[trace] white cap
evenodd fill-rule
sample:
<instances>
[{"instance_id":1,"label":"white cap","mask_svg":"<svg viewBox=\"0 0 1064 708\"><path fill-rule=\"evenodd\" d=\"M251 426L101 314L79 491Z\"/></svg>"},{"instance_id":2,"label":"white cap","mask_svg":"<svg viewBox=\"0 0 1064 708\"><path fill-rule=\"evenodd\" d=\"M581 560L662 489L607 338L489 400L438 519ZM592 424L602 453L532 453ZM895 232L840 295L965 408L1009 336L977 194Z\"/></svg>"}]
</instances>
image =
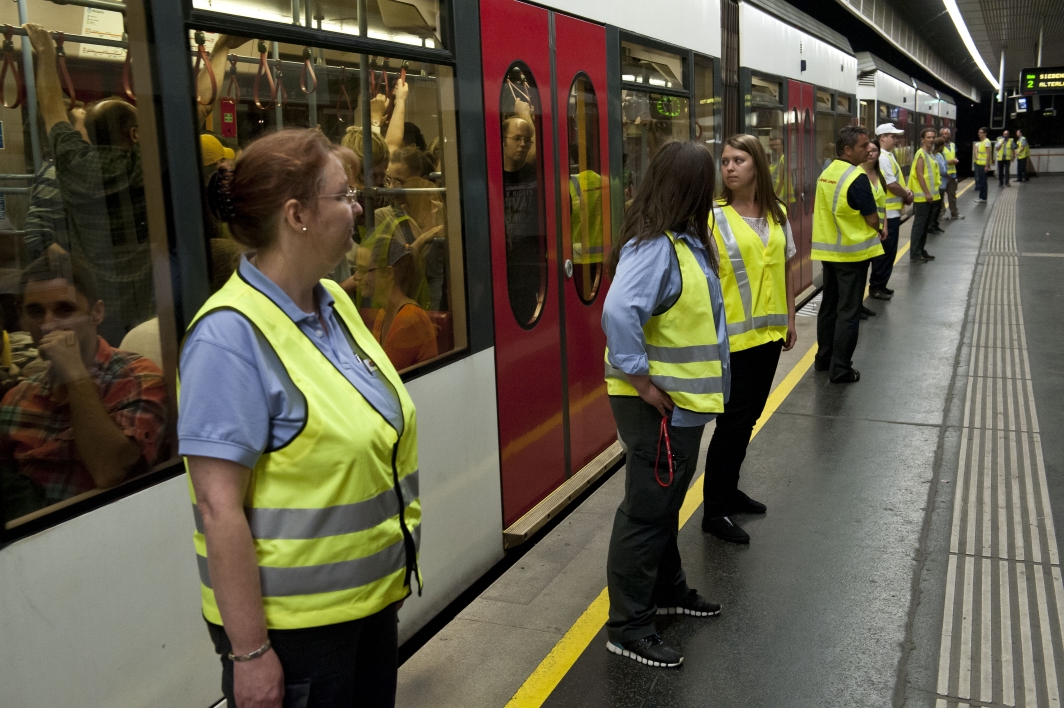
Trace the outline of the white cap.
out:
<instances>
[{"instance_id":1,"label":"white cap","mask_svg":"<svg viewBox=\"0 0 1064 708\"><path fill-rule=\"evenodd\" d=\"M875 133L877 137L886 134L904 134L904 130L897 129L893 123L885 123L877 126Z\"/></svg>"}]
</instances>

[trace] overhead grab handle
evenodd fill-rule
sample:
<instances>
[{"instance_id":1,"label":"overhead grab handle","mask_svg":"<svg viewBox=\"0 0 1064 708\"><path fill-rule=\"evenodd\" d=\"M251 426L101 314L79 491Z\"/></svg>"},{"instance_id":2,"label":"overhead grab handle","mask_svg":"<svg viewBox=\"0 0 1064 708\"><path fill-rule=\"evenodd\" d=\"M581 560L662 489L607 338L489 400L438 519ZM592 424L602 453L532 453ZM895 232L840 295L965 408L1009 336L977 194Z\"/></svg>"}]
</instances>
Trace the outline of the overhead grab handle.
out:
<instances>
[{"instance_id":1,"label":"overhead grab handle","mask_svg":"<svg viewBox=\"0 0 1064 708\"><path fill-rule=\"evenodd\" d=\"M277 107L284 107L288 101L288 93L283 81L282 62L278 59L276 62L274 72L273 98Z\"/></svg>"},{"instance_id":2,"label":"overhead grab handle","mask_svg":"<svg viewBox=\"0 0 1064 708\"><path fill-rule=\"evenodd\" d=\"M127 42L126 55L123 63L122 78L124 92L130 102L134 105L136 104L136 96L133 87L133 82L131 66L131 53L128 44L128 37L124 35L123 39Z\"/></svg>"},{"instance_id":3,"label":"overhead grab handle","mask_svg":"<svg viewBox=\"0 0 1064 708\"><path fill-rule=\"evenodd\" d=\"M66 86L68 96L72 106L77 102L76 92L66 64L66 55L64 46L66 39L64 32L56 32L54 36L56 47L57 66L61 77Z\"/></svg>"},{"instance_id":4,"label":"overhead grab handle","mask_svg":"<svg viewBox=\"0 0 1064 708\"><path fill-rule=\"evenodd\" d=\"M206 50L206 39L203 31L196 31L194 36L198 49L198 54L194 71L198 81L201 65L205 67L209 77L211 85L211 90L208 100L204 101L197 93L197 101L200 105L209 106L214 104L218 96L218 82L210 62L210 57Z\"/></svg>"},{"instance_id":5,"label":"overhead grab handle","mask_svg":"<svg viewBox=\"0 0 1064 708\"><path fill-rule=\"evenodd\" d=\"M238 80L238 72L237 68L239 59L236 55L229 55L228 59L230 63L229 77L229 81L222 97L230 97L238 101L240 97L240 90Z\"/></svg>"},{"instance_id":6,"label":"overhead grab handle","mask_svg":"<svg viewBox=\"0 0 1064 708\"><path fill-rule=\"evenodd\" d=\"M350 98L346 89L345 79L346 71L346 67L341 65L339 78L340 86L336 108L338 119L341 123L345 123L341 109L341 102L346 102L347 110L351 115L352 124L354 120L354 113Z\"/></svg>"},{"instance_id":7,"label":"overhead grab handle","mask_svg":"<svg viewBox=\"0 0 1064 708\"><path fill-rule=\"evenodd\" d=\"M302 92L307 95L314 93L317 88L317 81L311 60L312 53L310 47L304 47L303 52L303 65L299 82ZM310 81L309 88L307 80L309 76Z\"/></svg>"},{"instance_id":8,"label":"overhead grab handle","mask_svg":"<svg viewBox=\"0 0 1064 708\"><path fill-rule=\"evenodd\" d=\"M253 97L255 105L260 109L264 109L269 108L276 96L276 86L267 59L267 45L265 41L260 40L258 43L259 59L259 65L257 74L253 84ZM259 94L260 81L265 74L269 88L269 99L265 105L260 101Z\"/></svg>"},{"instance_id":9,"label":"overhead grab handle","mask_svg":"<svg viewBox=\"0 0 1064 708\"><path fill-rule=\"evenodd\" d=\"M0 71L0 101L5 108L13 109L21 105L25 96L25 88L18 67L12 39L14 31L10 25L4 25L3 62ZM9 70L14 77L16 89L14 102L10 104L7 102L5 89L6 77Z\"/></svg>"}]
</instances>

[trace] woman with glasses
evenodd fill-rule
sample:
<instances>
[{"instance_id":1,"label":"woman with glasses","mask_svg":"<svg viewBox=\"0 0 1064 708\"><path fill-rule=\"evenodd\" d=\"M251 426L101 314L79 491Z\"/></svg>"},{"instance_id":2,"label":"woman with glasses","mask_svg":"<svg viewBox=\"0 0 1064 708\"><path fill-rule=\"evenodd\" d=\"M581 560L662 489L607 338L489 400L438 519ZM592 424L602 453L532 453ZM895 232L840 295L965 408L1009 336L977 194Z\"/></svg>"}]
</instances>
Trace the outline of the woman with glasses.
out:
<instances>
[{"instance_id":1,"label":"woman with glasses","mask_svg":"<svg viewBox=\"0 0 1064 708\"><path fill-rule=\"evenodd\" d=\"M314 130L282 130L251 142L232 168L223 165L208 194L210 208L249 251L242 256L236 274L208 300L191 323L180 358L178 449L187 461L196 518L194 545L200 570L202 611L222 663L222 688L230 706L394 705L397 669L397 612L418 574L419 511L416 412L397 372L343 290L326 277L351 248L359 206L344 169L345 150Z\"/></svg>"}]
</instances>

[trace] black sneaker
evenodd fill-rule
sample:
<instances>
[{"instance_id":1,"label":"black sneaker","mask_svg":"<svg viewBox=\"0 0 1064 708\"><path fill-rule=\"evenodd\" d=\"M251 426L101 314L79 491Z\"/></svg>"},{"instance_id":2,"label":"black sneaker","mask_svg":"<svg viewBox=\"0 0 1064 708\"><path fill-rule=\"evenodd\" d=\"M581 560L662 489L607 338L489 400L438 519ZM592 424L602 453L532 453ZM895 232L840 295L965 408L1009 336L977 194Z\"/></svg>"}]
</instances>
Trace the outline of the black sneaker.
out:
<instances>
[{"instance_id":1,"label":"black sneaker","mask_svg":"<svg viewBox=\"0 0 1064 708\"><path fill-rule=\"evenodd\" d=\"M869 293L870 297L880 300L888 301L892 299L892 295L884 290L885 289L876 288L874 289L870 289Z\"/></svg>"},{"instance_id":2,"label":"black sneaker","mask_svg":"<svg viewBox=\"0 0 1064 708\"><path fill-rule=\"evenodd\" d=\"M860 373L856 369L852 369L848 372L838 377L830 379L832 384L842 384L855 383L860 380Z\"/></svg>"},{"instance_id":3,"label":"black sneaker","mask_svg":"<svg viewBox=\"0 0 1064 708\"><path fill-rule=\"evenodd\" d=\"M888 288L884 286L878 289L889 295L892 295L896 292L892 289Z\"/></svg>"},{"instance_id":4,"label":"black sneaker","mask_svg":"<svg viewBox=\"0 0 1064 708\"><path fill-rule=\"evenodd\" d=\"M733 522L727 516L721 517L705 518L702 523L702 530L724 541L740 544L749 544L751 538L743 529Z\"/></svg>"},{"instance_id":5,"label":"black sneaker","mask_svg":"<svg viewBox=\"0 0 1064 708\"><path fill-rule=\"evenodd\" d=\"M609 652L628 658L649 666L663 668L672 668L681 666L684 660L680 652L665 643L658 633L647 637L632 641L616 643L610 640L607 641L607 648Z\"/></svg>"},{"instance_id":6,"label":"black sneaker","mask_svg":"<svg viewBox=\"0 0 1064 708\"><path fill-rule=\"evenodd\" d=\"M691 589L688 594L679 600L664 606L658 606L657 615L670 615L681 614L699 617L707 617L720 615L721 605L709 601L699 595L696 590Z\"/></svg>"}]
</instances>

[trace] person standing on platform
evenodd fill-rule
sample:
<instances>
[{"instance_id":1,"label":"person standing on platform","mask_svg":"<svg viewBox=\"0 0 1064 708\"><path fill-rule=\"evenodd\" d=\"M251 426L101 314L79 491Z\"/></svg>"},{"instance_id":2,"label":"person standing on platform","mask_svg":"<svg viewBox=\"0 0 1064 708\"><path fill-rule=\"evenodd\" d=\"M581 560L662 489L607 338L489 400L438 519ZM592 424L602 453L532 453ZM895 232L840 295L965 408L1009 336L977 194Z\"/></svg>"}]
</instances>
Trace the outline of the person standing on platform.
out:
<instances>
[{"instance_id":1,"label":"person standing on platform","mask_svg":"<svg viewBox=\"0 0 1064 708\"><path fill-rule=\"evenodd\" d=\"M271 133L249 144L233 168L221 167L207 194L211 208L249 252L242 256L236 273L205 303L190 325L180 357L178 452L186 459L196 520L194 542L201 584L202 611L222 665L222 687L229 706L394 706L397 675L397 612L419 575L417 553L420 530L416 410L400 378L344 290L326 277L353 247L359 196L349 185L343 159L351 157L318 131L289 129Z\"/></svg>"},{"instance_id":2,"label":"person standing on platform","mask_svg":"<svg viewBox=\"0 0 1064 708\"><path fill-rule=\"evenodd\" d=\"M957 189L958 183L957 166L958 162L956 144L951 141L952 135L951 129L947 127L940 130L940 136L944 141L943 154L947 164L948 179L946 185L946 194L949 201L950 219L957 220L965 218L959 212L959 206L957 202Z\"/></svg>"},{"instance_id":3,"label":"person standing on platform","mask_svg":"<svg viewBox=\"0 0 1064 708\"><path fill-rule=\"evenodd\" d=\"M1029 144L1021 129L1016 129L1016 153L1017 175L1017 182L1024 182L1029 181L1027 174L1027 165L1030 153L1029 150Z\"/></svg>"},{"instance_id":4,"label":"person standing on platform","mask_svg":"<svg viewBox=\"0 0 1064 708\"><path fill-rule=\"evenodd\" d=\"M748 544L751 537L728 517L735 513L766 513L766 506L738 489L740 471L754 426L764 410L781 352L790 350L797 341L792 276L788 262L796 251L785 208L774 193L769 163L759 140L753 135L736 135L726 141L721 158L722 192L711 221L717 252L721 255L719 271L725 306L730 355L731 395L717 421L706 459L703 530L725 541Z\"/></svg>"},{"instance_id":5,"label":"person standing on platform","mask_svg":"<svg viewBox=\"0 0 1064 708\"><path fill-rule=\"evenodd\" d=\"M938 165L933 155L936 132L933 128L926 128L921 131L921 145L916 154L910 171L908 183L909 188L914 194L914 206L913 223L910 241L910 263L925 263L935 259L925 248L926 240L930 227L935 201L940 199L937 184Z\"/></svg>"},{"instance_id":6,"label":"person standing on platform","mask_svg":"<svg viewBox=\"0 0 1064 708\"><path fill-rule=\"evenodd\" d=\"M812 259L821 261L823 266L823 294L817 324L818 348L813 367L819 371L829 371L832 383L852 383L860 380L860 373L852 367L852 356L858 340L860 313L870 259L883 254L878 210L869 180L861 167L867 156L869 142L868 129L857 126L847 126L840 130L836 142L836 159L818 177L813 219Z\"/></svg>"},{"instance_id":7,"label":"person standing on platform","mask_svg":"<svg viewBox=\"0 0 1064 708\"><path fill-rule=\"evenodd\" d=\"M893 153L897 140L896 136L905 134L891 123L879 125L876 130L877 144L880 148L879 166L882 174L886 193L886 206L887 238L883 241L884 254L872 259L869 292L871 297L881 300L889 300L895 292L887 286L891 275L897 252L902 209L904 205L913 203L913 193L903 185L904 175L901 167Z\"/></svg>"},{"instance_id":8,"label":"person standing on platform","mask_svg":"<svg viewBox=\"0 0 1064 708\"><path fill-rule=\"evenodd\" d=\"M975 203L987 203L987 172L993 165L993 155L991 143L988 137L988 130L985 126L978 129L978 139L974 145L975 165L974 171L976 188L978 193Z\"/></svg>"},{"instance_id":9,"label":"person standing on platform","mask_svg":"<svg viewBox=\"0 0 1064 708\"><path fill-rule=\"evenodd\" d=\"M1010 174L1011 162L1015 156L1016 148L1015 141L1011 138L1008 130L1005 130L995 144L995 158L997 163L999 187L1010 187Z\"/></svg>"},{"instance_id":10,"label":"person standing on platform","mask_svg":"<svg viewBox=\"0 0 1064 708\"><path fill-rule=\"evenodd\" d=\"M939 220L942 214L945 203L945 195L948 178L948 166L944 154L945 141L937 136L934 140L933 155L935 166L933 172L936 182L935 189L937 196L932 207L932 214L929 220L928 229L928 234L939 234L944 233L939 224Z\"/></svg>"},{"instance_id":11,"label":"person standing on platform","mask_svg":"<svg viewBox=\"0 0 1064 708\"><path fill-rule=\"evenodd\" d=\"M726 315L718 275L718 257L708 225L715 188L715 166L712 152L698 142L670 142L661 147L651 160L640 188L628 209L606 267L613 280L604 304L602 323L607 339L605 359L607 391L620 438L627 449L625 496L616 513L608 554L607 573L610 608L607 626L607 651L655 667L678 667L683 661L682 653L662 639L654 626L654 614L684 614L702 617L720 614L720 605L708 601L687 585L677 544L679 513L698 463L699 446L706 423L722 412L729 393L729 354Z\"/></svg>"},{"instance_id":12,"label":"person standing on platform","mask_svg":"<svg viewBox=\"0 0 1064 708\"><path fill-rule=\"evenodd\" d=\"M865 161L861 166L869 180L877 208L880 235L884 243L888 237L887 229L886 206L887 193L885 189L885 178L879 165L880 149L877 141L873 140L869 142L867 157ZM873 316L877 316L878 313L862 304L860 310L860 319L865 320ZM874 257L870 261L870 265L876 261Z\"/></svg>"}]
</instances>

